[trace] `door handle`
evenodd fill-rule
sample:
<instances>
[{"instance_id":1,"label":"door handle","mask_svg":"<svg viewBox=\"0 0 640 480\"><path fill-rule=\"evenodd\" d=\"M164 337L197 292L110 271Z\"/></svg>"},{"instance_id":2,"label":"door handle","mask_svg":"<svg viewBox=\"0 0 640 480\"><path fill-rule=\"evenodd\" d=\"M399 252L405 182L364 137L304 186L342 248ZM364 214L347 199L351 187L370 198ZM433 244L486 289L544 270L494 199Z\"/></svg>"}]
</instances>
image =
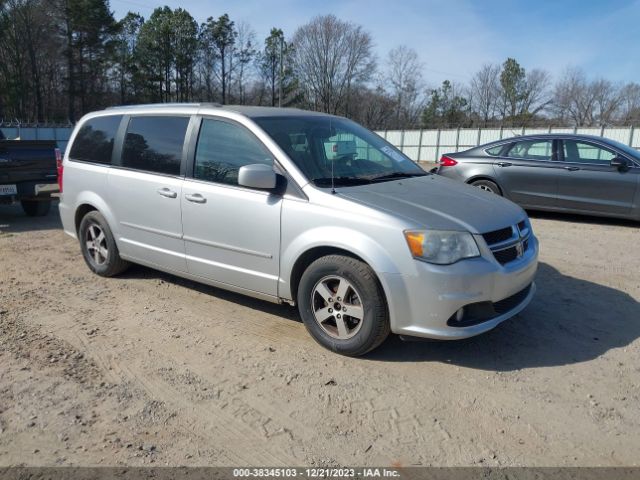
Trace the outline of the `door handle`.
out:
<instances>
[{"instance_id":1,"label":"door handle","mask_svg":"<svg viewBox=\"0 0 640 480\"><path fill-rule=\"evenodd\" d=\"M186 200L187 200L194 203L199 203L201 204L206 203L206 198L201 195L202 194L196 193L194 194L186 194L185 196Z\"/></svg>"},{"instance_id":2,"label":"door handle","mask_svg":"<svg viewBox=\"0 0 640 480\"><path fill-rule=\"evenodd\" d=\"M497 165L501 167L507 167L512 166L512 163L508 162L498 162Z\"/></svg>"},{"instance_id":3,"label":"door handle","mask_svg":"<svg viewBox=\"0 0 640 480\"><path fill-rule=\"evenodd\" d=\"M564 169L568 171L576 171L580 170L580 168L576 166L565 166Z\"/></svg>"},{"instance_id":4,"label":"door handle","mask_svg":"<svg viewBox=\"0 0 640 480\"><path fill-rule=\"evenodd\" d=\"M162 196L168 198L175 198L177 197L177 193L165 187L166 188L161 188L157 190L157 193Z\"/></svg>"}]
</instances>

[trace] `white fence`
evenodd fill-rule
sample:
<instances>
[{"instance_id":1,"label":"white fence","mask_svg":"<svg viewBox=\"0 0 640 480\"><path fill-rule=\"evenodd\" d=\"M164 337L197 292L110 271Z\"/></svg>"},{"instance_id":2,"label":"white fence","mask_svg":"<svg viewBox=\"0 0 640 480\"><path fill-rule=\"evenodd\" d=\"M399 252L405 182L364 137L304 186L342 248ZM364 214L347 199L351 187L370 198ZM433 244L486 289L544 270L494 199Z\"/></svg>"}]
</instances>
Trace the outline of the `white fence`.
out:
<instances>
[{"instance_id":1,"label":"white fence","mask_svg":"<svg viewBox=\"0 0 640 480\"><path fill-rule=\"evenodd\" d=\"M601 128L575 128L571 127L549 128L505 128L446 129L436 130L392 130L376 132L381 136L400 149L414 161L435 162L443 153L461 151L472 147L493 141L528 134L557 133L574 133L601 136L615 140L640 150L640 128L629 127ZM26 140L55 140L63 151L66 147L73 127L34 127L4 126L0 127L6 138L20 138Z\"/></svg>"},{"instance_id":2,"label":"white fence","mask_svg":"<svg viewBox=\"0 0 640 480\"><path fill-rule=\"evenodd\" d=\"M440 158L441 154L460 151L493 141L522 135L552 133L573 133L600 136L615 140L640 150L640 128L628 127L604 128L575 128L571 127L549 128L517 128L506 127L502 128L445 129L437 130L392 130L375 132L400 149L408 156L415 161L433 162Z\"/></svg>"}]
</instances>

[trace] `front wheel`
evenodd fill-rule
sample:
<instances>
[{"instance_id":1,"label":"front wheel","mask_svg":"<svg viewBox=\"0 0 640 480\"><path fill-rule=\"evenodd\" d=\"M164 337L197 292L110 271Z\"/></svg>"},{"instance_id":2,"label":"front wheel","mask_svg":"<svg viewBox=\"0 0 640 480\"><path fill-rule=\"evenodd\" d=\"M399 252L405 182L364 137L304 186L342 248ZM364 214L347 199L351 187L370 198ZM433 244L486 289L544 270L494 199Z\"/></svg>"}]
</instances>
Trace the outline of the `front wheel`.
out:
<instances>
[{"instance_id":1,"label":"front wheel","mask_svg":"<svg viewBox=\"0 0 640 480\"><path fill-rule=\"evenodd\" d=\"M108 277L116 275L122 272L128 268L129 263L119 257L119 252L112 233L104 217L97 211L91 211L82 218L78 233L80 244L84 259L90 269L98 275Z\"/></svg>"},{"instance_id":2,"label":"front wheel","mask_svg":"<svg viewBox=\"0 0 640 480\"><path fill-rule=\"evenodd\" d=\"M499 195L503 195L501 191L497 184L489 180L478 180L471 182L471 185L481 189L482 190Z\"/></svg>"},{"instance_id":3,"label":"front wheel","mask_svg":"<svg viewBox=\"0 0 640 480\"><path fill-rule=\"evenodd\" d=\"M297 297L299 311L306 328L315 340L326 348L343 355L354 356L362 355L379 346L386 338L390 331L387 303L382 289L372 269L366 264L354 258L340 255L329 255L316 260L306 269L300 281Z\"/></svg>"}]
</instances>

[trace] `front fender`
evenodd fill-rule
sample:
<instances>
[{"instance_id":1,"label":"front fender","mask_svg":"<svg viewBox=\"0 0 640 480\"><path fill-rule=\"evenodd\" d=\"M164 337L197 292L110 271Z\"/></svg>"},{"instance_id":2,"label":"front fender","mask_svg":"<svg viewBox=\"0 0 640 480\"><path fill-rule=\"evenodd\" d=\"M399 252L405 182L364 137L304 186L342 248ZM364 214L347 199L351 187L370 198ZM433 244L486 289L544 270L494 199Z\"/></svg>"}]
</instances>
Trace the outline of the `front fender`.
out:
<instances>
[{"instance_id":1,"label":"front fender","mask_svg":"<svg viewBox=\"0 0 640 480\"><path fill-rule=\"evenodd\" d=\"M333 226L323 226L304 231L288 243L281 256L281 270L279 290L279 296L288 299L292 299L292 290L291 281L293 268L299 258L305 253L315 248L322 247L338 248L349 252L361 258L377 273L386 293L387 289L383 282L382 273L396 274L400 272L399 267L390 254L388 250L384 248L374 239L358 231L349 228Z\"/></svg>"}]
</instances>

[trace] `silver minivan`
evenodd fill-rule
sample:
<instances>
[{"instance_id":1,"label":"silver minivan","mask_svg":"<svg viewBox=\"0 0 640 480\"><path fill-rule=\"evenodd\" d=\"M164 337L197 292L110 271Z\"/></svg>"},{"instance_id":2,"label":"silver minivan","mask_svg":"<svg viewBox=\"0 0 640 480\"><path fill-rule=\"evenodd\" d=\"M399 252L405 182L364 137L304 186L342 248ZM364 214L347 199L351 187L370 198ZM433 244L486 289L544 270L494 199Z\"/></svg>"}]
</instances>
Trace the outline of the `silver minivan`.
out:
<instances>
[{"instance_id":1,"label":"silver minivan","mask_svg":"<svg viewBox=\"0 0 640 480\"><path fill-rule=\"evenodd\" d=\"M87 115L76 125L63 161L60 212L65 232L78 239L85 261L92 271L105 277L119 274L132 262L269 301L295 304L308 331L321 345L344 355L361 355L380 345L391 331L399 335L443 339L460 339L483 333L523 310L535 293L538 245L525 211L510 201L452 180L429 174L382 138L346 118L299 110L205 104L167 104L117 107Z\"/></svg>"}]
</instances>

